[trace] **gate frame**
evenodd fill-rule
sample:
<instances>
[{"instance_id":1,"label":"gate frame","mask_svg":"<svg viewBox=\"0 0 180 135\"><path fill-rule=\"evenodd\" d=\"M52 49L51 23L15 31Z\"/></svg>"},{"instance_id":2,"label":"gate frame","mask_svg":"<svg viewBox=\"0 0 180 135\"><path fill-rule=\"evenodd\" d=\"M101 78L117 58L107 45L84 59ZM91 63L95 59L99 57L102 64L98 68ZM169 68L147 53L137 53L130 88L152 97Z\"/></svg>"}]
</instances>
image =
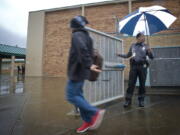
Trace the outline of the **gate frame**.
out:
<instances>
[{"instance_id":1,"label":"gate frame","mask_svg":"<svg viewBox=\"0 0 180 135\"><path fill-rule=\"evenodd\" d=\"M90 103L95 106L96 106L109 102L122 98L124 98L125 94L124 85L124 70L120 69L115 69L113 70L113 68L105 68L104 70L104 68L101 70L105 71L121 71L122 73L122 95L115 96L101 101L97 101L93 103ZM124 52L124 44L123 40L113 36L107 34L103 32L98 31L89 27L85 27L88 31L98 34L99 34L106 37L116 40L120 41L122 43L122 47L121 49L123 54ZM124 60L122 58L122 64L124 64Z\"/></svg>"}]
</instances>

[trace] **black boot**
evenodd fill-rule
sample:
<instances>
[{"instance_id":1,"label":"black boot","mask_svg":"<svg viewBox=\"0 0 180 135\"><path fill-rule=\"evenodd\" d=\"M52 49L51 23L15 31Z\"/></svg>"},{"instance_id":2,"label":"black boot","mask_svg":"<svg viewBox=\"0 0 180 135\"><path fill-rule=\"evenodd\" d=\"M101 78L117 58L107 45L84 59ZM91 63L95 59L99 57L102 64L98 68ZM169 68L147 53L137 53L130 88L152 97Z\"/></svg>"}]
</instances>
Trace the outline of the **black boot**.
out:
<instances>
[{"instance_id":1,"label":"black boot","mask_svg":"<svg viewBox=\"0 0 180 135\"><path fill-rule=\"evenodd\" d=\"M126 108L130 106L131 104L131 99L126 99L124 104L124 108Z\"/></svg>"},{"instance_id":2,"label":"black boot","mask_svg":"<svg viewBox=\"0 0 180 135\"><path fill-rule=\"evenodd\" d=\"M144 107L144 101L139 101L139 107Z\"/></svg>"},{"instance_id":3,"label":"black boot","mask_svg":"<svg viewBox=\"0 0 180 135\"><path fill-rule=\"evenodd\" d=\"M140 97L142 98L138 98L139 102L139 107L144 107L144 98Z\"/></svg>"}]
</instances>

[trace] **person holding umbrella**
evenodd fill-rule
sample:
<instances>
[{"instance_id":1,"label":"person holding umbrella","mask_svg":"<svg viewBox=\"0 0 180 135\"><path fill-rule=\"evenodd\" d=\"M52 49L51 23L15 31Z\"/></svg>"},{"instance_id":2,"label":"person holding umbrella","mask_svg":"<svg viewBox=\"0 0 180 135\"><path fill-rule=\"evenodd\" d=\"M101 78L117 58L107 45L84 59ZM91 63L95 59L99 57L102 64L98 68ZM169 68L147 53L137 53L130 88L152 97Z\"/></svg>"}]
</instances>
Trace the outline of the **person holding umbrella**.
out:
<instances>
[{"instance_id":1,"label":"person holding umbrella","mask_svg":"<svg viewBox=\"0 0 180 135\"><path fill-rule=\"evenodd\" d=\"M75 16L70 22L70 26L72 30L72 37L68 63L68 80L66 90L66 97L69 102L78 108L79 108L81 117L83 119L83 123L81 127L77 129L77 133L82 133L88 130L89 129L96 129L101 123L105 111L103 108L102 110L90 105L85 99L83 95L83 89L84 81L88 79L90 75L90 71L101 72L101 71L98 67L98 66L93 64L93 44L92 40L89 35L88 31L85 29L85 25L89 23L88 22L87 19L83 16Z\"/></svg>"},{"instance_id":2,"label":"person holding umbrella","mask_svg":"<svg viewBox=\"0 0 180 135\"><path fill-rule=\"evenodd\" d=\"M138 33L136 37L137 41L136 43L132 44L130 48L128 53L126 54L116 54L119 56L123 58L130 58L131 56L130 63L130 70L129 77L128 88L126 92L125 103L124 102L124 107L127 107L131 105L131 101L136 83L138 77L139 79L139 83L140 83L138 96L139 106L140 107L144 107L145 88L145 84L147 72L148 64L149 66L146 55L147 56L151 59L155 58L154 57L152 51L150 47L144 43L145 41L145 37L143 33Z\"/></svg>"},{"instance_id":3,"label":"person holding umbrella","mask_svg":"<svg viewBox=\"0 0 180 135\"><path fill-rule=\"evenodd\" d=\"M129 107L127 106L131 105L131 100L135 86L137 78L138 77L140 82L139 93L139 98L138 96L139 101L139 105L140 107L144 107L145 87L145 83L147 71L148 64L146 58L147 55L151 59L153 59L153 56L152 51L148 45L144 44L145 40L145 34L147 37L147 44L149 44L148 36L161 31L164 30L168 29L170 26L177 18L171 14L169 10L161 6L157 5L154 6L146 7L141 7L137 10L126 16L122 19L120 20L119 25L119 32L121 33L125 33L129 35L136 36L137 42L131 46L129 52L125 55L119 54L117 55L124 58L128 58L131 57L130 61L130 65L129 82L127 91L126 96L126 101L124 105L124 107ZM144 32L144 35L143 33L139 32Z\"/></svg>"}]
</instances>

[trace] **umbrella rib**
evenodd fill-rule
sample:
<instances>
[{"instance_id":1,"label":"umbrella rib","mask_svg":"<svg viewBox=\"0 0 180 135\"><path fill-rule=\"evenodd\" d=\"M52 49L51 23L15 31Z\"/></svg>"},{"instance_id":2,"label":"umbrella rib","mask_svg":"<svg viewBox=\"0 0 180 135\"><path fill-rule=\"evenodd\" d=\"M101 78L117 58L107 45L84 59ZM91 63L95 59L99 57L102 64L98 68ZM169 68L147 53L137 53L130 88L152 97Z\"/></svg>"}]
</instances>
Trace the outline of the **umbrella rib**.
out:
<instances>
[{"instance_id":1,"label":"umbrella rib","mask_svg":"<svg viewBox=\"0 0 180 135\"><path fill-rule=\"evenodd\" d=\"M147 21L145 13L143 13L144 17L145 22L144 20L145 24L146 35L147 34L148 35L150 33L147 29L148 22Z\"/></svg>"},{"instance_id":2,"label":"umbrella rib","mask_svg":"<svg viewBox=\"0 0 180 135\"><path fill-rule=\"evenodd\" d=\"M144 21L145 19L144 23L145 21L145 26L147 38L147 44L149 44L148 34L150 34L150 31L147 30L147 26L148 24L145 14L143 14L144 16Z\"/></svg>"}]
</instances>

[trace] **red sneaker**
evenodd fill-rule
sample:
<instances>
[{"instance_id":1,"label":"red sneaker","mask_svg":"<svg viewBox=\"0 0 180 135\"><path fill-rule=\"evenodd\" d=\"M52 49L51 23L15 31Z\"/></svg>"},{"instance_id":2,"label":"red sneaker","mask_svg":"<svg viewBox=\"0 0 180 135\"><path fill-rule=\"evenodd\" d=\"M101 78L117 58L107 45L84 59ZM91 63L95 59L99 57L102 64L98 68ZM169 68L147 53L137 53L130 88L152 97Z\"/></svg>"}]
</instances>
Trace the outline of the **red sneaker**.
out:
<instances>
[{"instance_id":1,"label":"red sneaker","mask_svg":"<svg viewBox=\"0 0 180 135\"><path fill-rule=\"evenodd\" d=\"M103 119L105 112L105 110L103 109L101 110L99 110L92 118L91 125L89 129L93 130L98 128L100 125Z\"/></svg>"},{"instance_id":2,"label":"red sneaker","mask_svg":"<svg viewBox=\"0 0 180 135\"><path fill-rule=\"evenodd\" d=\"M90 123L84 122L81 127L76 130L78 134L79 133L82 133L88 130L92 124Z\"/></svg>"}]
</instances>

